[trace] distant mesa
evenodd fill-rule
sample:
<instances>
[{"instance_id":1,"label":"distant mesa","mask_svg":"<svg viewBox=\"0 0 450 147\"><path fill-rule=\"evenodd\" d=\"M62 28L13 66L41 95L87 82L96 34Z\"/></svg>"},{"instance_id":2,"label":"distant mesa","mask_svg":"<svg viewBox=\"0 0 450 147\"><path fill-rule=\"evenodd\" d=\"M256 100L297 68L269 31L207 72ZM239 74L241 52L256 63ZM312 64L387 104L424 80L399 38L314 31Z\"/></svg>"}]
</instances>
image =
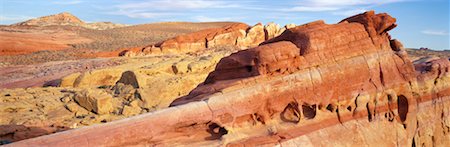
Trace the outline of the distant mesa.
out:
<instances>
[{"instance_id":1,"label":"distant mesa","mask_svg":"<svg viewBox=\"0 0 450 147\"><path fill-rule=\"evenodd\" d=\"M37 18L14 24L12 25L15 26L56 26L54 25L61 26L78 26L90 29L93 29L102 30L115 28L127 26L128 25L121 24L117 24L109 22L101 22L87 23L83 21L69 12L64 12L62 13L56 14Z\"/></svg>"},{"instance_id":2,"label":"distant mesa","mask_svg":"<svg viewBox=\"0 0 450 147\"><path fill-rule=\"evenodd\" d=\"M40 26L59 25L69 25L78 26L83 25L86 23L84 22L75 16L67 12L63 12L58 14L40 17L38 18L28 20L24 22L21 22L13 25L33 25Z\"/></svg>"}]
</instances>

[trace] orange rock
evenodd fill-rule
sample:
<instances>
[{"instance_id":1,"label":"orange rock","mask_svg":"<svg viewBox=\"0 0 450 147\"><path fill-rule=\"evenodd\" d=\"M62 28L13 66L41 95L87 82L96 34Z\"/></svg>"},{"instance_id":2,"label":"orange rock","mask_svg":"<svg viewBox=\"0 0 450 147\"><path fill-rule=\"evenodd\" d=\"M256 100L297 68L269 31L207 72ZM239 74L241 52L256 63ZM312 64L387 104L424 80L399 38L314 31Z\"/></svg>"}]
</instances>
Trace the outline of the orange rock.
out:
<instances>
[{"instance_id":1,"label":"orange rock","mask_svg":"<svg viewBox=\"0 0 450 147\"><path fill-rule=\"evenodd\" d=\"M179 52L191 52L210 47L212 47L223 44L234 44L237 38L242 37L239 30L245 30L249 27L245 24L237 23L223 28L209 29L205 30L175 37L175 38L164 41L162 43L155 45L158 49L159 47L162 53L168 52L176 53Z\"/></svg>"},{"instance_id":2,"label":"orange rock","mask_svg":"<svg viewBox=\"0 0 450 147\"><path fill-rule=\"evenodd\" d=\"M193 90L186 96L181 97L172 103L172 108L137 116L129 119L96 126L86 127L68 132L19 142L12 144L18 146L36 145L45 146L62 146L70 144L97 146L130 145L151 145L174 146L181 145L202 146L300 146L359 146L363 144L369 145L394 146L401 144L407 146L426 145L448 146L450 142L449 118L450 98L450 63L447 58L416 63L416 69L397 41L391 39L387 31L395 27L395 19L386 14L378 14L367 12L347 19L341 23L329 25L319 21L295 27L287 30L279 36L265 42L257 47L237 52L220 60L214 72L210 73L206 81Z\"/></svg>"},{"instance_id":3,"label":"orange rock","mask_svg":"<svg viewBox=\"0 0 450 147\"><path fill-rule=\"evenodd\" d=\"M210 48L227 45L234 45L242 49L244 49L258 46L259 44L280 34L285 30L281 29L278 24L270 23L265 26L259 23L251 27L245 24L241 23L237 23L221 28L209 29L187 34L178 36L171 39L166 40L157 44L150 45L139 50L123 50L118 56L142 56L152 54L181 53L185 53L194 52L205 49Z\"/></svg>"}]
</instances>

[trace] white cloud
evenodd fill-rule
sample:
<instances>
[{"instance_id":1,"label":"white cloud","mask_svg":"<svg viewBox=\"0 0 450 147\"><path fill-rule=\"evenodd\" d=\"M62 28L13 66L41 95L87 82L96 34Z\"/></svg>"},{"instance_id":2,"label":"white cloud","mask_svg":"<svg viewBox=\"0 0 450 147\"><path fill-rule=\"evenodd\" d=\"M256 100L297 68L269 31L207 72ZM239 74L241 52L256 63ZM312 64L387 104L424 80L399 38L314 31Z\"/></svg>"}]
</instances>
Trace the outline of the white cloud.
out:
<instances>
[{"instance_id":1,"label":"white cloud","mask_svg":"<svg viewBox=\"0 0 450 147\"><path fill-rule=\"evenodd\" d=\"M318 7L314 7L300 6L296 6L298 7L294 7L286 9L282 9L281 11L292 12L313 12L330 11L337 10L340 8L336 7L326 7L328 6L321 7L323 6Z\"/></svg>"},{"instance_id":2,"label":"white cloud","mask_svg":"<svg viewBox=\"0 0 450 147\"><path fill-rule=\"evenodd\" d=\"M78 0L60 0L58 1L51 2L54 4L63 5L70 5L79 4L83 2L84 1Z\"/></svg>"},{"instance_id":3,"label":"white cloud","mask_svg":"<svg viewBox=\"0 0 450 147\"><path fill-rule=\"evenodd\" d=\"M442 36L448 36L449 34L449 32L444 30L424 30L420 32L427 35Z\"/></svg>"},{"instance_id":4,"label":"white cloud","mask_svg":"<svg viewBox=\"0 0 450 147\"><path fill-rule=\"evenodd\" d=\"M302 3L309 6L331 6L335 7L352 6L359 6L378 5L392 3L402 2L407 1L411 1L409 0L303 0L303 1L299 3Z\"/></svg>"},{"instance_id":5,"label":"white cloud","mask_svg":"<svg viewBox=\"0 0 450 147\"><path fill-rule=\"evenodd\" d=\"M132 10L127 10L129 11L123 10L118 10L118 11L106 13L108 14L119 15L123 15L132 18L156 18L166 16L170 16L179 15L178 13L162 12L152 12L148 11Z\"/></svg>"},{"instance_id":6,"label":"white cloud","mask_svg":"<svg viewBox=\"0 0 450 147\"><path fill-rule=\"evenodd\" d=\"M226 21L236 21L240 19L240 18L224 17L216 17L212 18L214 17L201 16L197 16L192 18L195 20L201 22L211 22Z\"/></svg>"},{"instance_id":7,"label":"white cloud","mask_svg":"<svg viewBox=\"0 0 450 147\"><path fill-rule=\"evenodd\" d=\"M151 1L147 1L136 3L131 3L119 5L116 6L120 9L146 9L163 10L167 10L188 9L192 9L211 8L225 8L240 7L239 5L233 4L229 2L223 1L219 1L197 0L167 0Z\"/></svg>"},{"instance_id":8,"label":"white cloud","mask_svg":"<svg viewBox=\"0 0 450 147\"><path fill-rule=\"evenodd\" d=\"M199 0L162 0L154 1L150 0L146 0L141 2L135 3L123 3L115 6L113 11L108 14L122 15L127 16L133 18L155 18L159 17L168 16L179 15L185 12L181 11L196 10L211 8L237 8L242 6L226 1L221 1Z\"/></svg>"},{"instance_id":9,"label":"white cloud","mask_svg":"<svg viewBox=\"0 0 450 147\"><path fill-rule=\"evenodd\" d=\"M334 15L349 16L351 16L361 13L368 11L369 10L363 9L351 9L353 10L349 10L337 11L331 13Z\"/></svg>"},{"instance_id":10,"label":"white cloud","mask_svg":"<svg viewBox=\"0 0 450 147\"><path fill-rule=\"evenodd\" d=\"M279 11L296 12L312 12L333 11L342 11L340 12L335 12L335 14L340 15L344 15L348 14L353 11L366 9L366 8L385 4L402 2L407 1L412 1L410 0L302 0L295 4L296 6L286 9L281 10Z\"/></svg>"},{"instance_id":11,"label":"white cloud","mask_svg":"<svg viewBox=\"0 0 450 147\"><path fill-rule=\"evenodd\" d=\"M415 1L413 0L336 0L299 0L287 2L283 4L277 4L265 5L257 1L249 0L240 1L224 0L145 0L137 1L121 1L108 10L107 14L120 15L126 16L132 18L156 18L160 20L163 19L172 19L169 17L183 16L187 16L196 20L202 21L205 20L222 20L227 18L216 19L216 18L206 17L199 13L203 12L206 13L205 10L212 11L223 16L231 16L235 12L248 12L253 13L254 11L263 13L269 10L276 13L303 12L326 12L335 15L349 16L369 10L372 7L391 3L395 3L409 1ZM200 15L202 16L191 17L188 15Z\"/></svg>"}]
</instances>

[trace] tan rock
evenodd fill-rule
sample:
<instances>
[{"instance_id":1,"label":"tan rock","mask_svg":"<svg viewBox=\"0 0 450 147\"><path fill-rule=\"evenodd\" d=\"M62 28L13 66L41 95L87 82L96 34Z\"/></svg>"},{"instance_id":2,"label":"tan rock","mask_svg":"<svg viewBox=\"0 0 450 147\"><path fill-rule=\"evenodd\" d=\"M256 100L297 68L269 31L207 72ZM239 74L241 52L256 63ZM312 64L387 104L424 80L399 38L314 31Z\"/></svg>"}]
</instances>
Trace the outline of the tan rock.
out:
<instances>
[{"instance_id":1,"label":"tan rock","mask_svg":"<svg viewBox=\"0 0 450 147\"><path fill-rule=\"evenodd\" d=\"M74 85L76 80L80 77L81 73L77 72L78 73L74 73L67 76L61 79L60 87L73 87L76 85Z\"/></svg>"},{"instance_id":2,"label":"tan rock","mask_svg":"<svg viewBox=\"0 0 450 147\"><path fill-rule=\"evenodd\" d=\"M296 27L296 24L294 24L290 23L292 24L287 24L283 27L286 29L288 29Z\"/></svg>"},{"instance_id":3,"label":"tan rock","mask_svg":"<svg viewBox=\"0 0 450 147\"><path fill-rule=\"evenodd\" d=\"M238 31L229 32L221 34L218 34L214 36L208 37L207 40L206 48L212 48L225 45L234 45L236 44L236 40L238 40L238 38L242 38L246 36L246 34L244 30L236 30ZM201 47L204 48L206 47Z\"/></svg>"},{"instance_id":4,"label":"tan rock","mask_svg":"<svg viewBox=\"0 0 450 147\"><path fill-rule=\"evenodd\" d=\"M84 90L76 94L74 99L75 99L80 106L84 107L87 111L92 111L98 114L106 114L112 112L113 109L112 104L112 96L108 94L102 90L94 89L90 89L88 90Z\"/></svg>"},{"instance_id":5,"label":"tan rock","mask_svg":"<svg viewBox=\"0 0 450 147\"><path fill-rule=\"evenodd\" d=\"M206 49L231 45L235 46L241 49L245 49L258 46L261 43L265 41L275 37L281 34L285 29L274 23L270 23L264 26L260 23L257 24L251 27L245 24L241 23L236 23L221 28L209 29L183 35L178 36L161 42L156 44L149 45L140 50L126 50L125 53L121 53L121 56L139 56L165 54L169 54L192 53L204 51Z\"/></svg>"},{"instance_id":6,"label":"tan rock","mask_svg":"<svg viewBox=\"0 0 450 147\"><path fill-rule=\"evenodd\" d=\"M112 69L101 69L83 73L76 79L74 83L74 87L96 87L106 85L114 85L120 78L122 74L123 70L121 69L114 68Z\"/></svg>"},{"instance_id":7,"label":"tan rock","mask_svg":"<svg viewBox=\"0 0 450 147\"><path fill-rule=\"evenodd\" d=\"M70 102L72 103L69 103L65 105L66 109L75 114L75 116L83 116L89 114L89 110L88 112L87 110L76 103L74 102Z\"/></svg>"},{"instance_id":8,"label":"tan rock","mask_svg":"<svg viewBox=\"0 0 450 147\"><path fill-rule=\"evenodd\" d=\"M211 66L212 62L205 60L201 60L199 61L193 62L188 65L188 69L190 72L194 72L203 70Z\"/></svg>"},{"instance_id":9,"label":"tan rock","mask_svg":"<svg viewBox=\"0 0 450 147\"><path fill-rule=\"evenodd\" d=\"M264 26L260 23L257 24L253 26L247 31L245 36L241 38L238 38L237 42L237 46L244 49L258 46L259 44L265 41L265 33Z\"/></svg>"},{"instance_id":10,"label":"tan rock","mask_svg":"<svg viewBox=\"0 0 450 147\"><path fill-rule=\"evenodd\" d=\"M141 108L139 107L133 106L129 106L125 105L123 108L122 114L126 116L130 116L138 114L141 112Z\"/></svg>"},{"instance_id":11,"label":"tan rock","mask_svg":"<svg viewBox=\"0 0 450 147\"><path fill-rule=\"evenodd\" d=\"M268 40L273 38L279 35L280 34L281 34L280 30L280 26L279 25L272 22L273 23L268 23L268 24L264 26L265 34L266 32L265 36L266 36L265 40Z\"/></svg>"},{"instance_id":12,"label":"tan rock","mask_svg":"<svg viewBox=\"0 0 450 147\"><path fill-rule=\"evenodd\" d=\"M134 99L134 94L135 96L136 89L133 85L129 84L119 83L119 82L111 89L112 91L114 96L126 100Z\"/></svg>"}]
</instances>

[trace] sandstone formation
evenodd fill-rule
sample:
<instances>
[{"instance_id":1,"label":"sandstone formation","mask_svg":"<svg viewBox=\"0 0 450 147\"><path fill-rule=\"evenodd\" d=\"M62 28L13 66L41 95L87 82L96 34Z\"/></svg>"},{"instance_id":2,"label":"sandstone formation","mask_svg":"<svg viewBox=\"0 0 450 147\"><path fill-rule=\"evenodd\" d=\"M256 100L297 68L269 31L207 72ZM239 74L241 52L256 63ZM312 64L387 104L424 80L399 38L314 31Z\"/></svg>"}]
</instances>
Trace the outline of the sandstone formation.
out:
<instances>
[{"instance_id":1,"label":"sandstone formation","mask_svg":"<svg viewBox=\"0 0 450 147\"><path fill-rule=\"evenodd\" d=\"M374 145L383 146L449 146L450 139L450 61L446 59L430 59L418 61L413 63L399 41L391 38L388 31L396 27L396 20L387 14L370 11L345 19L337 24L325 24L322 20L288 29L277 37L267 40L257 47L239 51L221 59L203 83L199 85L188 94L177 99L166 109L100 125L81 128L13 143L11 146L129 146L133 145L154 146L178 146L182 145L201 146L366 146ZM140 71L127 72L117 85L127 85L131 88L142 88L143 84L134 79L148 67L159 71L183 74L191 69L197 69L198 65L179 62L170 66L154 65L143 66ZM221 36L214 43L225 42L234 38ZM137 105L130 102L125 113L135 113L130 107ZM194 44L182 44L194 49L198 43L193 37ZM158 80L145 80L146 83L156 83Z\"/></svg>"},{"instance_id":2,"label":"sandstone formation","mask_svg":"<svg viewBox=\"0 0 450 147\"><path fill-rule=\"evenodd\" d=\"M99 90L85 90L76 94L74 99L80 106L84 107L87 111L92 111L98 114L106 114L112 112L112 96L107 94L106 92Z\"/></svg>"},{"instance_id":3,"label":"sandstone formation","mask_svg":"<svg viewBox=\"0 0 450 147\"><path fill-rule=\"evenodd\" d=\"M128 63L118 66L104 69L100 69L79 73L75 73L67 76L61 79L60 87L69 87L85 89L108 86L113 86L119 83L132 86L138 96L135 97L142 100L142 104L140 106L145 109L157 110L159 109L168 107L173 100L180 96L185 95L203 81L206 77L214 68L221 58L230 54L236 49L230 47L229 49L221 48L212 48L205 52L198 52L202 55L197 55L161 56L150 57L146 59L140 58L129 60Z\"/></svg>"},{"instance_id":4,"label":"sandstone formation","mask_svg":"<svg viewBox=\"0 0 450 147\"><path fill-rule=\"evenodd\" d=\"M105 125L98 129L85 128L66 133L19 142L16 144L39 143L39 139L46 139L46 145L64 145L58 138L71 138L81 145L85 143L101 145L133 144L174 145L186 143L193 143L199 145L274 145L278 144L285 145L301 144L306 145L350 145L375 143L387 145L403 144L408 145L430 145L434 143L440 145L449 144L448 126L449 71L450 62L446 59L432 61L414 66L399 43L391 38L387 32L395 27L395 19L385 14L374 14L374 12L368 12L346 19L339 24L329 25L319 21L293 28L257 47L235 53L221 60L215 70L208 77L204 84L193 90L190 94L175 101L172 105L181 105L163 111ZM105 138L92 140L90 136L112 136L116 139L112 143ZM119 134L102 135L116 127L122 130ZM335 133L347 127L352 128L337 136ZM324 137L329 138L325 142L316 140ZM82 136L89 139L76 141ZM437 124L434 128L424 124ZM177 119L170 119L170 117L180 117ZM443 104L434 105L430 102ZM132 123L136 125L126 125Z\"/></svg>"},{"instance_id":5,"label":"sandstone formation","mask_svg":"<svg viewBox=\"0 0 450 147\"><path fill-rule=\"evenodd\" d=\"M91 29L101 30L123 27L127 25L120 24L116 24L109 22L86 23L80 19L73 15L67 12L63 12L58 14L46 16L41 17L14 24L12 25L19 26L45 26L60 25L79 26Z\"/></svg>"},{"instance_id":6,"label":"sandstone formation","mask_svg":"<svg viewBox=\"0 0 450 147\"><path fill-rule=\"evenodd\" d=\"M276 36L282 33L286 28L280 28L279 24L271 23L264 26L260 23L257 24L251 27L245 24L241 23L236 23L220 28L208 29L201 31L178 36L153 45L148 46L140 50L125 50L118 55L123 56L140 56L160 54L175 53L191 53L206 49L227 45L234 45L242 49L244 49L258 46L259 44ZM292 23L289 27L292 27Z\"/></svg>"},{"instance_id":7,"label":"sandstone formation","mask_svg":"<svg viewBox=\"0 0 450 147\"><path fill-rule=\"evenodd\" d=\"M205 79L222 57L227 56L238 49L234 48L220 48L212 48L205 52L201 52L197 55L163 56L159 56L132 58L116 58L121 61L114 65L104 60L90 61L85 64L68 63L46 64L39 66L27 66L16 70L12 69L2 68L0 79L5 82L3 86L23 86L36 85L40 81L44 82L50 77L65 76L55 72L60 71L64 74L74 73L57 80L60 87L0 89L0 141L13 142L66 130L107 122L167 108L174 99L187 94ZM24 80L13 82L14 78L10 81L6 78L14 76L23 76ZM31 78L23 75L34 74ZM40 77L40 73L46 73Z\"/></svg>"}]
</instances>

